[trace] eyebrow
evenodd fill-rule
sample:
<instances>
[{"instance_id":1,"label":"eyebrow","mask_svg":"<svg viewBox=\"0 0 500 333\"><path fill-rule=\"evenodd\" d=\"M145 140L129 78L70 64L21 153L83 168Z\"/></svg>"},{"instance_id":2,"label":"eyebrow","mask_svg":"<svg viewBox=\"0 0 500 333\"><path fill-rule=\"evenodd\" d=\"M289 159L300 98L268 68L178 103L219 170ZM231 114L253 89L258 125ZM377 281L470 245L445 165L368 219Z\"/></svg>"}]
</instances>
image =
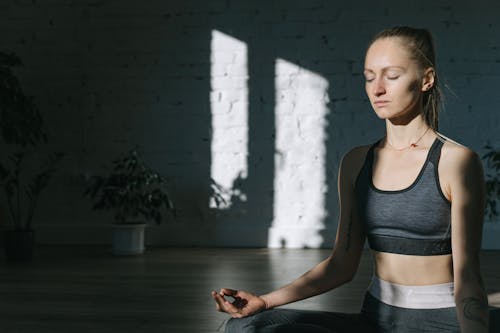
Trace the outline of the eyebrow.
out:
<instances>
[{"instance_id":1,"label":"eyebrow","mask_svg":"<svg viewBox=\"0 0 500 333\"><path fill-rule=\"evenodd\" d=\"M389 66L382 68L382 72L383 72L393 69L405 70L405 67L399 66ZM368 68L366 68L365 67L364 72L371 72L373 73L374 71Z\"/></svg>"}]
</instances>

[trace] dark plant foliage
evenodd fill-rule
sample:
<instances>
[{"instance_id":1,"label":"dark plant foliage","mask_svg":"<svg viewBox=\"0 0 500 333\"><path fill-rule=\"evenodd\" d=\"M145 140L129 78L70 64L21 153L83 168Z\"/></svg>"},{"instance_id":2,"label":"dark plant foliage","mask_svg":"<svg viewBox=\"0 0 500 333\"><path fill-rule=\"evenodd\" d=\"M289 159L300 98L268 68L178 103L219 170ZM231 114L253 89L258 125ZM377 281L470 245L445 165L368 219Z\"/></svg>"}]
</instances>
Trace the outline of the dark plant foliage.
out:
<instances>
[{"instance_id":1,"label":"dark plant foliage","mask_svg":"<svg viewBox=\"0 0 500 333\"><path fill-rule=\"evenodd\" d=\"M27 164L25 151L20 151L11 155L8 161L0 163L0 186L3 190L7 203L8 211L13 229L18 230L31 230L34 213L40 194L47 185L56 170L55 166L64 155L61 153L54 153L49 155L38 169L36 173L27 177L23 173L23 167Z\"/></svg>"},{"instance_id":2,"label":"dark plant foliage","mask_svg":"<svg viewBox=\"0 0 500 333\"><path fill-rule=\"evenodd\" d=\"M55 172L55 166L62 157L63 153L53 153L41 161L41 165L34 167L33 163L40 162L38 157L33 159L35 148L41 143L47 142L47 138L42 117L31 96L26 96L21 87L20 82L12 70L22 66L22 62L15 54L0 52L0 142L5 149L13 154L2 154L0 160L0 187L3 191L9 216L9 223L12 228L18 230L31 230L35 210L40 195ZM30 173L25 169L36 170Z\"/></svg>"},{"instance_id":3,"label":"dark plant foliage","mask_svg":"<svg viewBox=\"0 0 500 333\"><path fill-rule=\"evenodd\" d=\"M486 209L485 214L490 220L498 216L497 204L500 197L500 151L492 148L492 147L488 145L485 147L487 151L483 158L486 163L486 166L489 172L486 175Z\"/></svg>"},{"instance_id":4,"label":"dark plant foliage","mask_svg":"<svg viewBox=\"0 0 500 333\"><path fill-rule=\"evenodd\" d=\"M224 187L219 184L212 178L210 178L210 197L214 200L216 208L217 207L219 207L224 206L228 204L223 195L229 193Z\"/></svg>"},{"instance_id":5,"label":"dark plant foliage","mask_svg":"<svg viewBox=\"0 0 500 333\"><path fill-rule=\"evenodd\" d=\"M106 176L92 176L89 181L85 194L94 200L93 208L98 210L101 209L114 211L115 221L118 223L127 223L148 222L153 221L158 224L162 222L164 212L171 212L175 217L175 208L171 200L167 188L167 180L157 172L150 168L140 157L136 149L132 149L124 156L113 161L113 166L111 172Z\"/></svg>"},{"instance_id":6,"label":"dark plant foliage","mask_svg":"<svg viewBox=\"0 0 500 333\"><path fill-rule=\"evenodd\" d=\"M15 54L11 54L0 52L0 131L3 141L7 144L14 144L22 146L32 145L33 146L40 142L46 142L47 138L46 134L44 130L42 117L34 102L33 97L24 94L19 81L13 72L14 68L22 66L22 62Z\"/></svg>"}]
</instances>

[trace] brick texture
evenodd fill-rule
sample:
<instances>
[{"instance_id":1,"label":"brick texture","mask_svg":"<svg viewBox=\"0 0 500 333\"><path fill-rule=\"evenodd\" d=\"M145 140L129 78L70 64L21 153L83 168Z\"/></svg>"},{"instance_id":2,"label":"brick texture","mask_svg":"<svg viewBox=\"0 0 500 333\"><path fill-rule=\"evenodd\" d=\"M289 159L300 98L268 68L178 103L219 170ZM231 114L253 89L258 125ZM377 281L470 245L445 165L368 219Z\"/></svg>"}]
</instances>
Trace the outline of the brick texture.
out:
<instances>
[{"instance_id":1,"label":"brick texture","mask_svg":"<svg viewBox=\"0 0 500 333\"><path fill-rule=\"evenodd\" d=\"M26 92L34 96L44 115L50 134L49 144L39 149L63 151L66 155L53 181L42 197L35 219L39 243L108 243L110 214L92 211L90 201L83 197L85 176L103 172L112 158L134 146L139 146L147 161L170 179L172 192L179 210L178 217L147 229L148 244L172 246L260 246L316 247L331 246L335 233L338 212L336 188L337 169L341 157L350 147L373 142L383 134L384 124L375 117L364 94L362 73L364 50L371 35L385 27L402 24L427 27L435 34L438 53L438 69L446 98L446 107L441 119L441 133L482 153L487 142L500 147L500 120L498 87L500 83L500 3L496 1L421 1L412 3L390 0L381 5L372 1L255 1L243 0L175 1L17 0L0 3L1 51L16 52L26 65L18 72ZM226 204L218 208L210 204L211 178L223 186ZM215 35L224 37L220 43L213 43Z\"/></svg>"}]
</instances>

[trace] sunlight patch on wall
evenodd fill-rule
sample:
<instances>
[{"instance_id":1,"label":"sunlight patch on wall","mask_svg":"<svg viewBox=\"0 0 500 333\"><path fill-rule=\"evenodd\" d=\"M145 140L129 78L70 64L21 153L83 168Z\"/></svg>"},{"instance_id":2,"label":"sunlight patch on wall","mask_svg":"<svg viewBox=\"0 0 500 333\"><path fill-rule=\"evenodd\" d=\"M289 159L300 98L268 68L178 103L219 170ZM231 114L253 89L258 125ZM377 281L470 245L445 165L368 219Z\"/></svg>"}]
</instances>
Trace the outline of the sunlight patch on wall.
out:
<instances>
[{"instance_id":1,"label":"sunlight patch on wall","mask_svg":"<svg viewBox=\"0 0 500 333\"><path fill-rule=\"evenodd\" d=\"M247 165L248 145L248 83L247 44L227 34L214 30L212 34L211 47L211 87L210 98L212 123L211 160L211 179L220 186L216 191L223 197L226 202L221 208L229 208L234 197L241 201L246 201L246 196L238 187L238 181L246 178L248 171ZM215 207L215 203L212 198L210 206Z\"/></svg>"},{"instance_id":2,"label":"sunlight patch on wall","mask_svg":"<svg viewBox=\"0 0 500 333\"><path fill-rule=\"evenodd\" d=\"M324 200L327 188L326 181L326 152L325 147L327 122L326 117L329 112L327 105L329 84L326 79L315 73L283 59L277 59L275 65L275 86L276 96L275 117L276 121L274 203L274 220L269 232L268 247L319 247L324 239L318 232L324 229L323 220L327 214Z\"/></svg>"}]
</instances>

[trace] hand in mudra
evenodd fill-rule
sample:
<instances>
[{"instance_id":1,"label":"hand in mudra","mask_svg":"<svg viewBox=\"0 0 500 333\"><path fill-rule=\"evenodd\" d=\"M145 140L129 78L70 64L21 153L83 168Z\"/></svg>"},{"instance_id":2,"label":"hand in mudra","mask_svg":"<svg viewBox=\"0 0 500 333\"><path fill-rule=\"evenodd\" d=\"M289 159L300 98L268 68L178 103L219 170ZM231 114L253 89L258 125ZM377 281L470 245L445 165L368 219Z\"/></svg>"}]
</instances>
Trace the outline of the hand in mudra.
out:
<instances>
[{"instance_id":1,"label":"hand in mudra","mask_svg":"<svg viewBox=\"0 0 500 333\"><path fill-rule=\"evenodd\" d=\"M217 310L221 312L225 312L229 314L234 318L242 318L256 313L265 310L267 306L264 300L258 296L248 292L223 288L218 293L213 290L211 294L215 301ZM234 300L231 302L225 297L230 297Z\"/></svg>"}]
</instances>

